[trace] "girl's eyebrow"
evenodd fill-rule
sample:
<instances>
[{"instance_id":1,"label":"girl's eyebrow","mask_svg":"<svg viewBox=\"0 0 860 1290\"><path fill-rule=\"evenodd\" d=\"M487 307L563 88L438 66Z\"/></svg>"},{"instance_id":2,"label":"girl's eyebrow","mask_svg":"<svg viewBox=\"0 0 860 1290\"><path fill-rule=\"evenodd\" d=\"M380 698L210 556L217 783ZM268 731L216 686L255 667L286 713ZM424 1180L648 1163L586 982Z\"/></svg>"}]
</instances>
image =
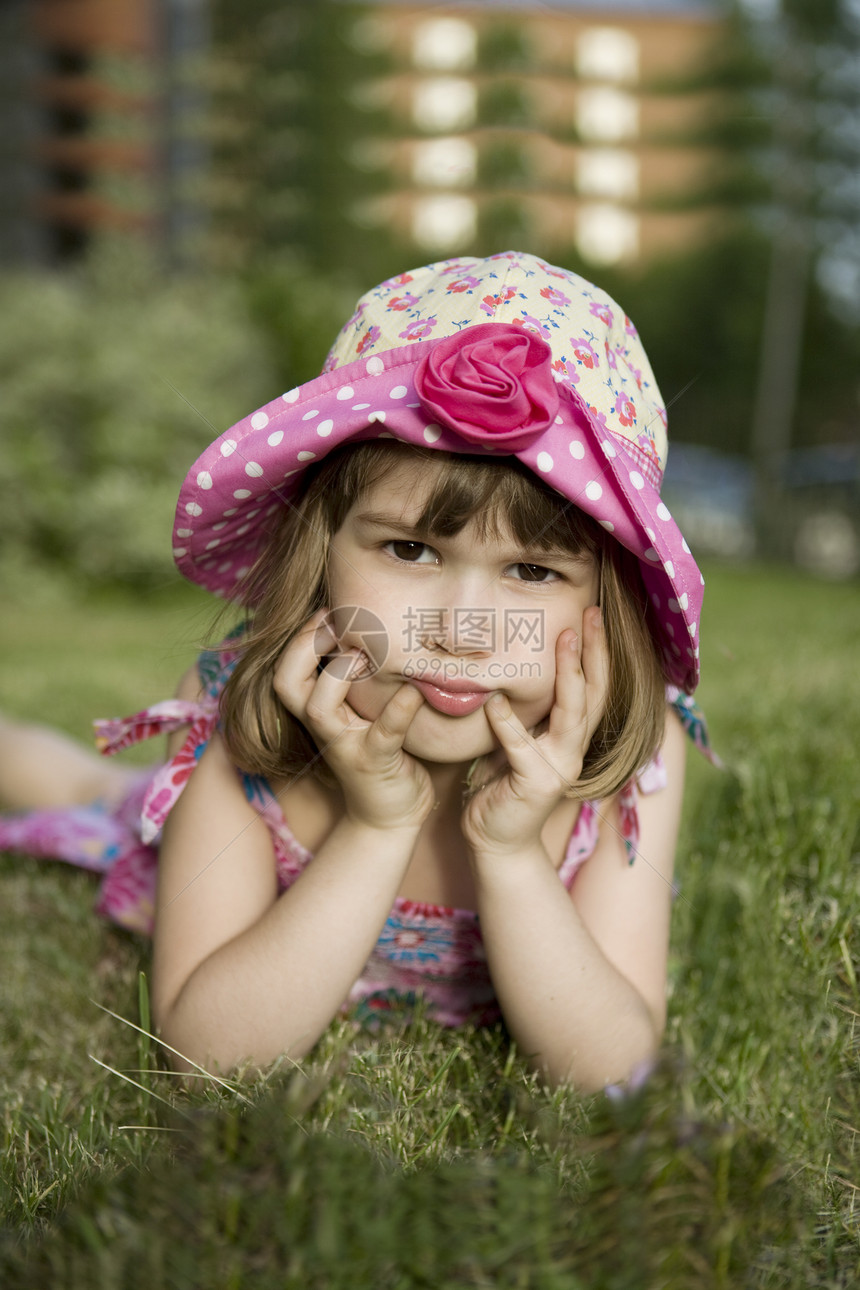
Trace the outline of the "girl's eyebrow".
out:
<instances>
[{"instance_id":1,"label":"girl's eyebrow","mask_svg":"<svg viewBox=\"0 0 860 1290\"><path fill-rule=\"evenodd\" d=\"M556 545L546 547L532 547L524 546L521 550L521 558L527 562L539 563L543 560L563 561L573 563L582 563L590 561L591 557L584 549L578 552L573 551L569 548Z\"/></svg>"},{"instance_id":2,"label":"girl's eyebrow","mask_svg":"<svg viewBox=\"0 0 860 1290\"><path fill-rule=\"evenodd\" d=\"M382 529L391 530L403 533L415 534L420 531L416 522L410 523L403 519L399 519L384 511L382 512L367 512L359 513L355 518L357 523Z\"/></svg>"}]
</instances>

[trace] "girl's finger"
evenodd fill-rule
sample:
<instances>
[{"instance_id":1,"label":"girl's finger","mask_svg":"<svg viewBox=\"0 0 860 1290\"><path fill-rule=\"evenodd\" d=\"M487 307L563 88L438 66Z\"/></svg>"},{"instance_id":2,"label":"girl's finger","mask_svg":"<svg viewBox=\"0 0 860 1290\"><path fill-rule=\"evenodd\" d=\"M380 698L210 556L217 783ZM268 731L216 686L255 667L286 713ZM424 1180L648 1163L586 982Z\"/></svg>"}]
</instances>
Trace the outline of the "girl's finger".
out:
<instances>
[{"instance_id":1,"label":"girl's finger","mask_svg":"<svg viewBox=\"0 0 860 1290\"><path fill-rule=\"evenodd\" d=\"M549 730L554 738L574 734L582 741L584 731L588 740L598 725L605 702L609 669L605 638L598 609L588 609L584 615L581 637L571 630L561 633L556 645L556 684L555 701L549 717Z\"/></svg>"},{"instance_id":2,"label":"girl's finger","mask_svg":"<svg viewBox=\"0 0 860 1290\"><path fill-rule=\"evenodd\" d=\"M596 607L590 607L583 615L582 669L589 687L603 701L609 686L609 651L600 610Z\"/></svg>"},{"instance_id":3,"label":"girl's finger","mask_svg":"<svg viewBox=\"0 0 860 1290\"><path fill-rule=\"evenodd\" d=\"M412 721L424 702L424 697L416 687L407 683L400 687L387 703L370 727L367 737L368 751L376 751L389 754L401 748Z\"/></svg>"},{"instance_id":4,"label":"girl's finger","mask_svg":"<svg viewBox=\"0 0 860 1290\"><path fill-rule=\"evenodd\" d=\"M587 722L588 700L588 686L582 667L582 636L569 629L561 633L556 643L556 674L554 702L547 721L548 732L553 739L562 739L574 733L580 741Z\"/></svg>"},{"instance_id":5,"label":"girl's finger","mask_svg":"<svg viewBox=\"0 0 860 1290\"><path fill-rule=\"evenodd\" d=\"M328 610L321 610L308 621L284 649L276 665L273 677L273 687L284 706L294 715L299 716L317 680L320 658L327 648L331 647L329 643Z\"/></svg>"},{"instance_id":6,"label":"girl's finger","mask_svg":"<svg viewBox=\"0 0 860 1290\"><path fill-rule=\"evenodd\" d=\"M525 776L550 769L559 773L540 753L536 741L513 711L507 697L499 692L485 703L484 711L492 730L502 747L511 768L517 775Z\"/></svg>"},{"instance_id":7,"label":"girl's finger","mask_svg":"<svg viewBox=\"0 0 860 1290\"><path fill-rule=\"evenodd\" d=\"M328 739L334 738L348 727L366 728L371 724L358 715L347 703L347 695L352 685L364 676L371 674L372 668L366 656L359 650L352 650L336 656L317 674L306 700L301 718L311 726L314 732Z\"/></svg>"}]
</instances>

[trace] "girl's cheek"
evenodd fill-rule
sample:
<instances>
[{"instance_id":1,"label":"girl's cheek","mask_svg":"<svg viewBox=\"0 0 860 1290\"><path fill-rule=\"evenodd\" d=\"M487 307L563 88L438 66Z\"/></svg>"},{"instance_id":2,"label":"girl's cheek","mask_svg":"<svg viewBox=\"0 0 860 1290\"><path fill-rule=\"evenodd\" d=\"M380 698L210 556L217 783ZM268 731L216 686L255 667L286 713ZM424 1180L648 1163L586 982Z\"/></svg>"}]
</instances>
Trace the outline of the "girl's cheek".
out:
<instances>
[{"instance_id":1,"label":"girl's cheek","mask_svg":"<svg viewBox=\"0 0 860 1290\"><path fill-rule=\"evenodd\" d=\"M546 642L539 653L534 653L519 663L519 669L523 678L523 686L535 696L552 695L556 681L555 642Z\"/></svg>"}]
</instances>

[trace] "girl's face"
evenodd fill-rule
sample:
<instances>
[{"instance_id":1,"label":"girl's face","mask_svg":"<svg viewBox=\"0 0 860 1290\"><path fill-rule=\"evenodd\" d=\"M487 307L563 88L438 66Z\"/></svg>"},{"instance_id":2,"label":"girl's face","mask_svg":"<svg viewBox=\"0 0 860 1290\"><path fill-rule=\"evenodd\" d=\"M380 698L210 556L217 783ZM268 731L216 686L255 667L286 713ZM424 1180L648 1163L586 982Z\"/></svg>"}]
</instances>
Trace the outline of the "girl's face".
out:
<instances>
[{"instance_id":1,"label":"girl's face","mask_svg":"<svg viewBox=\"0 0 860 1290\"><path fill-rule=\"evenodd\" d=\"M397 463L353 505L331 543L329 571L330 606L342 649L363 649L375 670L351 685L347 701L360 716L373 721L404 681L416 686L426 698L410 726L404 745L407 752L428 762L467 762L497 746L482 707L492 693L502 690L525 727L533 728L547 716L554 700L556 640L566 627L581 633L583 610L597 603L598 578L592 557L525 549L510 535L483 538L473 521L453 537L431 538L415 528L430 486L416 477L414 463Z\"/></svg>"}]
</instances>

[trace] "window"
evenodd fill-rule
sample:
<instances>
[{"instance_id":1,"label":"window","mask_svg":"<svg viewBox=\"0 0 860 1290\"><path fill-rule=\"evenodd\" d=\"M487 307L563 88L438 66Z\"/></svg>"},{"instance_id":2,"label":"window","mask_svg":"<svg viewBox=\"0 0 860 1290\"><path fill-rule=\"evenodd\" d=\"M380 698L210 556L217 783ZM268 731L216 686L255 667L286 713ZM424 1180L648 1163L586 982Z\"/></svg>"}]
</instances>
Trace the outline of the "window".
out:
<instances>
[{"instance_id":1,"label":"window","mask_svg":"<svg viewBox=\"0 0 860 1290\"><path fill-rule=\"evenodd\" d=\"M432 250L456 250L466 246L474 239L477 228L477 212L475 202L464 196L440 195L421 199L414 207L412 232L414 240L419 244Z\"/></svg>"},{"instance_id":2,"label":"window","mask_svg":"<svg viewBox=\"0 0 860 1290\"><path fill-rule=\"evenodd\" d=\"M633 153L619 149L585 149L578 154L576 165L577 189L582 196L611 198L617 200L631 200L637 197L639 189L639 166L637 158Z\"/></svg>"},{"instance_id":3,"label":"window","mask_svg":"<svg viewBox=\"0 0 860 1290\"><path fill-rule=\"evenodd\" d=\"M475 85L469 80L453 77L431 78L417 82L413 89L413 119L420 128L428 132L441 132L467 128L473 124L477 110L477 95Z\"/></svg>"},{"instance_id":4,"label":"window","mask_svg":"<svg viewBox=\"0 0 860 1290\"><path fill-rule=\"evenodd\" d=\"M416 27L413 37L413 61L416 66L426 70L443 71L467 70L475 65L477 50L477 36L474 27L466 21L455 18L441 18L422 22Z\"/></svg>"},{"instance_id":5,"label":"window","mask_svg":"<svg viewBox=\"0 0 860 1290\"><path fill-rule=\"evenodd\" d=\"M465 138L448 137L417 144L414 152L412 170L414 180L419 184L431 187L453 187L469 185L475 181L477 156L475 145Z\"/></svg>"},{"instance_id":6,"label":"window","mask_svg":"<svg viewBox=\"0 0 860 1290\"><path fill-rule=\"evenodd\" d=\"M579 36L576 49L576 68L580 77L613 82L634 81L639 77L639 43L633 35L617 28L607 27L588 28Z\"/></svg>"},{"instance_id":7,"label":"window","mask_svg":"<svg viewBox=\"0 0 860 1290\"><path fill-rule=\"evenodd\" d=\"M639 226L636 216L622 208L609 203L601 204L596 203L582 206L577 216L576 237L577 247L583 258L593 263L606 265L636 258L639 250Z\"/></svg>"},{"instance_id":8,"label":"window","mask_svg":"<svg viewBox=\"0 0 860 1290\"><path fill-rule=\"evenodd\" d=\"M617 142L637 136L639 127L639 108L636 99L628 94L610 87L596 87L580 91L577 98L576 126L581 138L591 141L604 142Z\"/></svg>"}]
</instances>

